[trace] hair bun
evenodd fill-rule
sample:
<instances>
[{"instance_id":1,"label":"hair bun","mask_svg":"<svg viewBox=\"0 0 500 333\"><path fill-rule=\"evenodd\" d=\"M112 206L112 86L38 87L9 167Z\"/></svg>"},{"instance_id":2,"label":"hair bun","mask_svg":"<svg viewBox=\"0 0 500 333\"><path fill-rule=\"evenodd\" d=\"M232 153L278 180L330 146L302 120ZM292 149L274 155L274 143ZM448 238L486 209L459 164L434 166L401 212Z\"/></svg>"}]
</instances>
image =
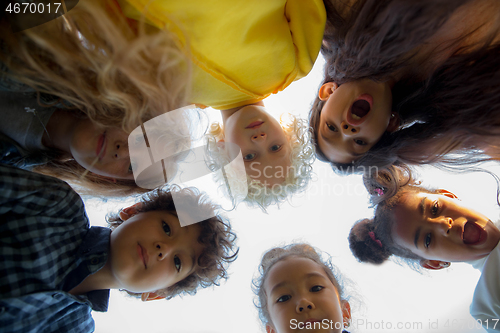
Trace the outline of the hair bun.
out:
<instances>
[{"instance_id":1,"label":"hair bun","mask_svg":"<svg viewBox=\"0 0 500 333\"><path fill-rule=\"evenodd\" d=\"M359 221L352 227L348 238L351 251L356 258L361 262L369 262L375 264L380 264L387 260L391 254L377 237L374 228L374 224L372 219L364 219Z\"/></svg>"}]
</instances>

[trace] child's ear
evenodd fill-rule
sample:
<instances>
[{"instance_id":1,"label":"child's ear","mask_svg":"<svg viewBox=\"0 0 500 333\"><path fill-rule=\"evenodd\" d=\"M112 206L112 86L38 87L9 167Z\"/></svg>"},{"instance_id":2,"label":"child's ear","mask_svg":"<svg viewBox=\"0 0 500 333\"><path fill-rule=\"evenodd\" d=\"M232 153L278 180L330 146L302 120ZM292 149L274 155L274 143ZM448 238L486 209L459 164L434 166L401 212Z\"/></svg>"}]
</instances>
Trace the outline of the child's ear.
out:
<instances>
[{"instance_id":1,"label":"child's ear","mask_svg":"<svg viewBox=\"0 0 500 333\"><path fill-rule=\"evenodd\" d=\"M319 99L323 101L327 100L334 91L338 88L338 84L334 82L327 82L320 87L318 95Z\"/></svg>"},{"instance_id":2,"label":"child's ear","mask_svg":"<svg viewBox=\"0 0 500 333\"><path fill-rule=\"evenodd\" d=\"M276 331L273 326L269 323L267 323L266 326L266 333L276 333Z\"/></svg>"},{"instance_id":3,"label":"child's ear","mask_svg":"<svg viewBox=\"0 0 500 333\"><path fill-rule=\"evenodd\" d=\"M458 197L453 193L447 190L442 189L438 189L440 190L437 190L437 194L438 193L453 199L458 199Z\"/></svg>"},{"instance_id":4,"label":"child's ear","mask_svg":"<svg viewBox=\"0 0 500 333\"><path fill-rule=\"evenodd\" d=\"M400 124L400 118L398 113L391 113L391 117L387 128L386 131L390 133L394 132L395 131L399 128Z\"/></svg>"},{"instance_id":5,"label":"child's ear","mask_svg":"<svg viewBox=\"0 0 500 333\"><path fill-rule=\"evenodd\" d=\"M344 327L349 327L351 322L351 310L349 302L346 300L342 300L342 309L343 321Z\"/></svg>"},{"instance_id":6,"label":"child's ear","mask_svg":"<svg viewBox=\"0 0 500 333\"><path fill-rule=\"evenodd\" d=\"M148 301L164 299L165 297L166 296L161 296L153 292L147 292L141 294L141 300L144 302Z\"/></svg>"},{"instance_id":7,"label":"child's ear","mask_svg":"<svg viewBox=\"0 0 500 333\"><path fill-rule=\"evenodd\" d=\"M438 270L446 268L448 268L451 264L452 263L438 260L431 260L423 259L421 260L420 261L420 265L424 268L432 270Z\"/></svg>"},{"instance_id":8,"label":"child's ear","mask_svg":"<svg viewBox=\"0 0 500 333\"><path fill-rule=\"evenodd\" d=\"M138 208L142 207L142 202L140 202L128 207L124 208L119 212L119 216L122 221L126 221L127 220L131 217L137 214L138 210Z\"/></svg>"}]
</instances>

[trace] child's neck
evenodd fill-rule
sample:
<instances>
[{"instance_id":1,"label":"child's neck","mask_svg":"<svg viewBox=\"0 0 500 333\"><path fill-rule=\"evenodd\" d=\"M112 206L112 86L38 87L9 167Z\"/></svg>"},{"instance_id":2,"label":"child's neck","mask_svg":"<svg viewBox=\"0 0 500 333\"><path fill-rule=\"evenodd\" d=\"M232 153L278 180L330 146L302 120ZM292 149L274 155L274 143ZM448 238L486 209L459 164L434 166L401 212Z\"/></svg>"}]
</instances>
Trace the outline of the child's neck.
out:
<instances>
[{"instance_id":1,"label":"child's neck","mask_svg":"<svg viewBox=\"0 0 500 333\"><path fill-rule=\"evenodd\" d=\"M111 266L109 258L104 267L95 273L88 276L78 285L68 292L73 295L78 295L85 294L89 292L94 290L109 289L118 289L119 287L116 281L111 273Z\"/></svg>"},{"instance_id":2,"label":"child's neck","mask_svg":"<svg viewBox=\"0 0 500 333\"><path fill-rule=\"evenodd\" d=\"M50 118L46 126L46 132L44 132L42 139L42 143L46 148L59 150L64 153L65 157L71 158L72 156L70 150L70 142L74 128L81 119L75 112L78 111L56 110Z\"/></svg>"}]
</instances>

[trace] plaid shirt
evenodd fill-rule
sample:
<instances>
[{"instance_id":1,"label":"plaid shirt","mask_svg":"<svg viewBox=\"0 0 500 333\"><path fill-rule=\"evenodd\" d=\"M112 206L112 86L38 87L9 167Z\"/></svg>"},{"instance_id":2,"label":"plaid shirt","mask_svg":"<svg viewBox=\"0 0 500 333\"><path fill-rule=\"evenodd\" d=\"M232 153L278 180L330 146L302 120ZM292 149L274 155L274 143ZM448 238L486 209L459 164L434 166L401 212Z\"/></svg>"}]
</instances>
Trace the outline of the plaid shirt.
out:
<instances>
[{"instance_id":1,"label":"plaid shirt","mask_svg":"<svg viewBox=\"0 0 500 333\"><path fill-rule=\"evenodd\" d=\"M108 258L110 229L100 227L90 227L83 203L79 196L63 181L31 172L0 164L0 258L0 331L5 332L91 332L95 329L90 310L106 311L109 297L109 290L96 290L80 296L71 296L68 292L80 283L89 275L94 273L103 267Z\"/></svg>"}]
</instances>

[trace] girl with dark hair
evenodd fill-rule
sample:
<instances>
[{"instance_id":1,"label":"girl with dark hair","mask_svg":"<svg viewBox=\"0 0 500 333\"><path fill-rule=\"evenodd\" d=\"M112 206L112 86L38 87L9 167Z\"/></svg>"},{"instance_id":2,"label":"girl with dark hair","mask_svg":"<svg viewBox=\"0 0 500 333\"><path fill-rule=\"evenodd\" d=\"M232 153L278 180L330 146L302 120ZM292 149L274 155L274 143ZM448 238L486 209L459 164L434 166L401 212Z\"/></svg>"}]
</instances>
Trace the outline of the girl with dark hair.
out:
<instances>
[{"instance_id":1,"label":"girl with dark hair","mask_svg":"<svg viewBox=\"0 0 500 333\"><path fill-rule=\"evenodd\" d=\"M336 267L332 265L330 258L324 258L321 252L307 244L299 243L271 249L264 254L259 267L260 276L253 281L254 291L258 298L256 306L259 310L259 316L268 333L282 333L293 332L297 329L301 330L322 331L336 333L350 333L344 329L351 325L351 307L348 301L349 297L345 291L341 274Z\"/></svg>"},{"instance_id":2,"label":"girl with dark hair","mask_svg":"<svg viewBox=\"0 0 500 333\"><path fill-rule=\"evenodd\" d=\"M500 259L500 230L488 217L463 205L456 195L444 189L430 190L416 185L416 181L406 179L402 184L402 178L394 181L385 175L381 178L372 180L368 187L370 192L378 195L378 201L383 200L377 205L374 218L358 221L351 230L349 237L350 249L359 261L380 264L393 256L404 258L411 264L419 265L427 269L440 269L449 267L451 262L467 262L483 272L476 288L470 312L489 331L495 331L491 324L493 318L498 318L500 302L500 291L498 283ZM389 194L386 187L388 179L399 185Z\"/></svg>"},{"instance_id":3,"label":"girl with dark hair","mask_svg":"<svg viewBox=\"0 0 500 333\"><path fill-rule=\"evenodd\" d=\"M439 162L448 165L475 162L489 158L481 154L485 152L494 158L496 144L492 138L499 130L495 111L500 102L500 95L497 90L500 85L500 66L497 60L500 48L497 42L500 5L497 1L357 1L346 14L329 15L322 51L327 61L324 80L310 113L310 124L319 159L330 162L334 168L344 172L364 171L367 166L385 166L396 163L422 164ZM465 155L445 155L451 151Z\"/></svg>"}]
</instances>

